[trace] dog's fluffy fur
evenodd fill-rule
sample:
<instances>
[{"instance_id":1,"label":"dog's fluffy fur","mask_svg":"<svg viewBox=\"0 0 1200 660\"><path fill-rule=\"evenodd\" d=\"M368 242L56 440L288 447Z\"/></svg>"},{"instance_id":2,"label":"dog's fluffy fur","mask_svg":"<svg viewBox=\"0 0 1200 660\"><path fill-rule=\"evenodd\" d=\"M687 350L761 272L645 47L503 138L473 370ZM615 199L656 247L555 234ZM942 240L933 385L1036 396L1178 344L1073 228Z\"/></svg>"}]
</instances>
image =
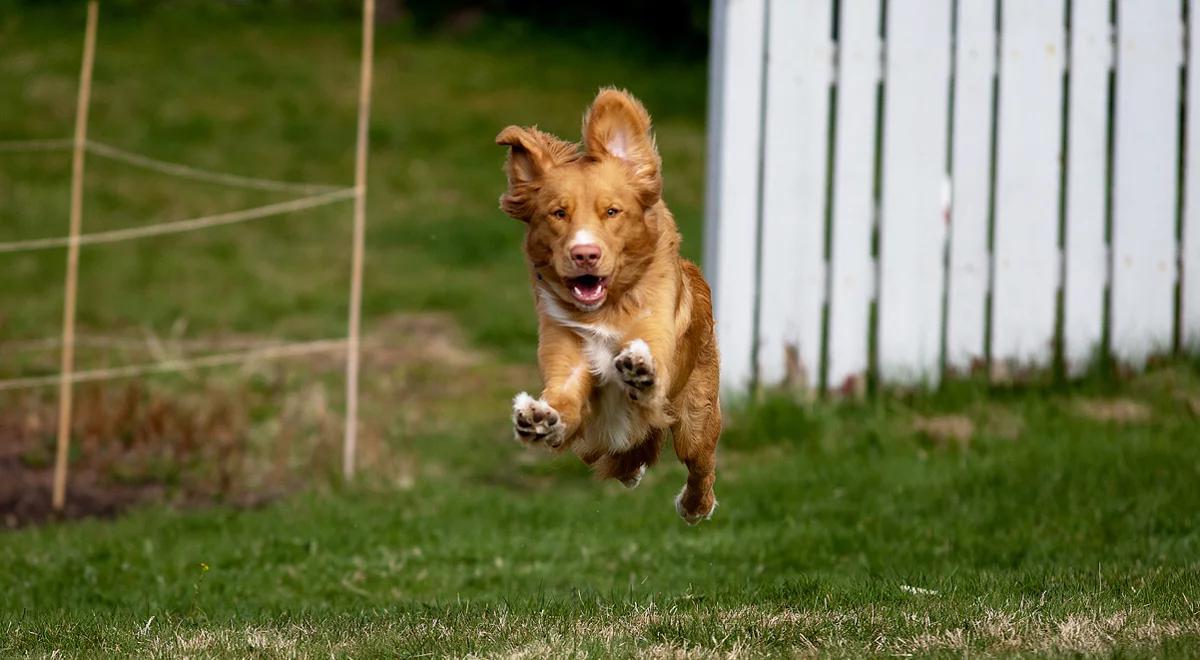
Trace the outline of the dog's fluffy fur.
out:
<instances>
[{"instance_id":1,"label":"dog's fluffy fur","mask_svg":"<svg viewBox=\"0 0 1200 660\"><path fill-rule=\"evenodd\" d=\"M524 244L539 320L538 360L545 389L538 399L522 392L514 399L512 416L516 437L524 442L573 451L600 474L634 488L656 458L668 429L677 455L688 469L688 481L674 503L678 514L691 524L710 517L714 509L715 451L721 429L718 353L714 333L710 290L697 266L679 256L680 233L662 198L661 162L651 130L651 119L640 102L625 91L602 89L583 118L583 147L532 128L509 126L495 140L510 149L505 167L509 187L500 200L504 212L528 225Z\"/></svg>"}]
</instances>

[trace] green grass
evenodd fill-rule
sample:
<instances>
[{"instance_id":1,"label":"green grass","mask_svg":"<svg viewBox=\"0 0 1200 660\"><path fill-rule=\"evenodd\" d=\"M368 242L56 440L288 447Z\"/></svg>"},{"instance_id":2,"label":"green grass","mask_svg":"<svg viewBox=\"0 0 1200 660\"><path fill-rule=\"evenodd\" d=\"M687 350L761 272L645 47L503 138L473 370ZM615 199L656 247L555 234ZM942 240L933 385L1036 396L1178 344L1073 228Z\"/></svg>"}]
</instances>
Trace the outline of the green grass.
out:
<instances>
[{"instance_id":1,"label":"green grass","mask_svg":"<svg viewBox=\"0 0 1200 660\"><path fill-rule=\"evenodd\" d=\"M380 29L372 158L366 309L368 333L416 354L413 335L388 329L399 315L437 311L457 319L465 334L463 365L370 354L363 373L367 460L363 482L350 488L330 478L337 451L299 462L307 489L255 509L143 507L115 520L56 524L0 534L0 655L152 655L606 656L1092 654L1132 657L1200 655L1200 363L1176 361L1130 381L1100 378L1078 385L1002 389L956 382L942 392L803 406L773 396L735 404L719 455L716 517L695 529L682 525L671 506L684 474L669 453L636 491L594 481L573 458L550 458L513 445L506 425L507 396L538 385L531 366L535 328L518 247L520 227L497 211L501 154L491 139L507 123L532 123L571 136L595 87L612 82L635 90L656 116L667 175L667 198L682 221L687 255L699 256L705 72L702 63L653 62L611 46L481 34L462 41L414 36L401 24ZM127 17L102 21L92 136L155 156L248 175L336 183L350 179L357 45L354 23L257 22L160 12L152 28ZM229 229L84 250L80 323L87 333L311 338L338 335L343 327L349 240L347 206ZM0 17L0 139L70 134L80 17L23 10ZM90 158L86 228L100 230L266 203L281 197L184 182ZM56 235L65 230L67 161L62 154L0 155L0 241ZM0 257L0 341L54 335L59 324L62 252ZM336 367L279 379L253 372L254 435L267 444L279 433L260 392L304 392L306 377L337 392ZM164 395L234 387L241 373L156 381ZM52 370L54 355L0 361L0 376ZM92 351L84 366L122 357ZM19 410L25 399L4 398L0 410Z\"/></svg>"},{"instance_id":2,"label":"green grass","mask_svg":"<svg viewBox=\"0 0 1200 660\"><path fill-rule=\"evenodd\" d=\"M242 654L247 653L497 655L791 654L815 649L830 654L1085 652L1132 656L1193 655L1200 650L1200 488L1200 447L1184 395L1198 396L1200 375L1193 365L1155 372L1121 388L1121 395L1146 406L1144 420L1122 423L1094 421L1081 412L1084 401L1108 401L1109 393L1087 390L992 393L974 386L940 396L801 409L774 399L739 412L723 440L718 486L721 505L712 521L691 529L677 519L670 503L684 476L672 459L664 462L634 491L592 481L572 460L531 459L496 426L417 441L420 474L409 490L371 489L297 496L261 510L142 510L120 520L55 526L6 535L0 545L0 589L7 597L0 633L0 653ZM958 414L977 425L969 444L947 444L912 431L915 420Z\"/></svg>"},{"instance_id":3,"label":"green grass","mask_svg":"<svg viewBox=\"0 0 1200 660\"><path fill-rule=\"evenodd\" d=\"M534 335L519 246L520 225L498 211L504 153L492 140L509 123L534 124L578 140L580 116L600 85L626 85L655 109L660 147L666 160L666 192L687 236L685 251L699 257L705 71L702 63L669 63L653 69L602 44L585 50L525 37L525 42L480 37L466 42L415 38L400 24L379 28L371 138L365 307L368 320L401 308L453 312L478 342L513 358L528 358ZM91 138L152 156L249 176L349 185L351 181L358 70L358 30L354 22L199 22L188 13L161 12L148 21L101 18L90 124ZM79 323L88 330L148 327L162 334L182 318L196 335L227 330L313 338L343 333L350 257L350 205L345 203L283 218L192 234L89 248L81 259ZM78 12L16 12L0 18L5 57L0 60L0 139L68 137L72 131L82 27ZM287 196L183 181L93 157L88 161L84 231L97 231L220 212L279 201ZM68 154L0 155L0 241L66 234ZM8 283L0 293L0 339L52 335L61 315L62 250L0 256L0 280Z\"/></svg>"}]
</instances>

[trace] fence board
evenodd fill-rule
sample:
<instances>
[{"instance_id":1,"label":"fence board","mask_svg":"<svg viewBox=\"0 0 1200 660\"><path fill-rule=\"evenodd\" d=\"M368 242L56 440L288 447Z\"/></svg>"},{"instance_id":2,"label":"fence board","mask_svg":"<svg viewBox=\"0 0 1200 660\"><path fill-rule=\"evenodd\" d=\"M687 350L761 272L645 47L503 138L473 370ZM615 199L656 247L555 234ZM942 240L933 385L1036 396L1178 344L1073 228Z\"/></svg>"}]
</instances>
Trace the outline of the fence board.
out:
<instances>
[{"instance_id":1,"label":"fence board","mask_svg":"<svg viewBox=\"0 0 1200 660\"><path fill-rule=\"evenodd\" d=\"M880 233L879 313L877 326L879 371L883 379L904 383L931 382L937 379L940 359L945 223L943 215L943 187L945 178L950 42L950 0L895 0L888 5L886 24L885 94Z\"/></svg>"},{"instance_id":2,"label":"fence board","mask_svg":"<svg viewBox=\"0 0 1200 660\"><path fill-rule=\"evenodd\" d=\"M1068 145L1066 189L1063 302L1063 351L1068 374L1078 375L1086 368L1102 340L1104 295L1108 265L1105 233L1108 106L1108 81L1112 52L1110 37L1109 0L1073 0L1071 21L1070 64L1068 99Z\"/></svg>"},{"instance_id":3,"label":"fence board","mask_svg":"<svg viewBox=\"0 0 1200 660\"><path fill-rule=\"evenodd\" d=\"M1181 10L1179 0L1119 0L1118 11L1117 75L1115 108L1113 218L1113 276L1110 315L1112 351L1119 360L1140 367L1151 353L1170 348L1173 339L1174 291L1176 272L1176 186L1178 135L1179 69L1181 58Z\"/></svg>"},{"instance_id":4,"label":"fence board","mask_svg":"<svg viewBox=\"0 0 1200 660\"><path fill-rule=\"evenodd\" d=\"M838 84L831 233L830 292L827 381L830 387L849 394L863 390L869 359L869 316L871 299L874 292L874 264L871 251L875 204L874 191L877 92L880 73L880 0L841 0L839 21Z\"/></svg>"},{"instance_id":5,"label":"fence board","mask_svg":"<svg viewBox=\"0 0 1200 660\"><path fill-rule=\"evenodd\" d=\"M988 223L990 206L993 99L996 42L995 5L994 0L958 0L957 17L952 135L952 206L950 224L946 335L946 363L948 368L966 372L985 355L985 310L989 281Z\"/></svg>"},{"instance_id":6,"label":"fence board","mask_svg":"<svg viewBox=\"0 0 1200 660\"><path fill-rule=\"evenodd\" d=\"M785 383L806 387L815 385L821 354L822 311L824 300L824 254L829 95L832 59L831 35L832 11L830 0L770 0L767 34L767 58L763 160L762 220L760 254L762 272L758 332L758 378L765 385Z\"/></svg>"},{"instance_id":7,"label":"fence board","mask_svg":"<svg viewBox=\"0 0 1200 660\"><path fill-rule=\"evenodd\" d=\"M1047 366L1052 356L1056 316L1056 289L1060 276L1058 244L1064 28L1063 0L1007 0L1002 9L995 204L991 359L999 365Z\"/></svg>"},{"instance_id":8,"label":"fence board","mask_svg":"<svg viewBox=\"0 0 1200 660\"><path fill-rule=\"evenodd\" d=\"M999 377L1013 367L1047 367L1059 332L1068 374L1081 374L1106 336L1117 358L1136 368L1153 352L1170 349L1178 331L1185 346L1200 350L1200 46L1184 52L1183 0L827 0L716 0L714 13L708 218L706 265L715 284L726 388L739 389L752 381L813 383L825 340L825 381L835 391L858 392L873 357L883 383L935 382L943 365L957 373L972 368L987 352ZM830 76L837 75L832 137L828 133ZM837 68L832 67L829 20L837 19ZM1192 34L1200 35L1200 9L1187 14ZM828 332L821 334L822 304L828 304ZM873 296L877 304L876 327L869 328ZM1179 81L1186 54L1187 87ZM1192 127L1181 144L1180 126Z\"/></svg>"},{"instance_id":9,"label":"fence board","mask_svg":"<svg viewBox=\"0 0 1200 660\"><path fill-rule=\"evenodd\" d=\"M722 384L726 390L744 389L752 379L757 238L759 161L765 0L717 0L713 7L714 33L720 34L713 75L719 97L711 101L714 130L715 178L711 179L717 187L707 210L707 265L714 290L717 331L722 350Z\"/></svg>"},{"instance_id":10,"label":"fence board","mask_svg":"<svg viewBox=\"0 0 1200 660\"><path fill-rule=\"evenodd\" d=\"M1183 217L1180 327L1183 346L1194 351L1200 351L1200 2L1193 0L1190 7L1188 23L1189 40L1187 58L1187 101L1185 159L1185 212Z\"/></svg>"}]
</instances>

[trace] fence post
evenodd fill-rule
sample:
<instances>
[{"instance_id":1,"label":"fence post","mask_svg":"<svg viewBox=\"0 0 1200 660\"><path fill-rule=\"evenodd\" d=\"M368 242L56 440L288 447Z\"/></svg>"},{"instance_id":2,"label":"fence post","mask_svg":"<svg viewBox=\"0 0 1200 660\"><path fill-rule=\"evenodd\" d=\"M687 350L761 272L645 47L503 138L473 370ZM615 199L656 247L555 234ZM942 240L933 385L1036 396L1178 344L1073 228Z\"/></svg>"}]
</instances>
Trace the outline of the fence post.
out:
<instances>
[{"instance_id":1,"label":"fence post","mask_svg":"<svg viewBox=\"0 0 1200 660\"><path fill-rule=\"evenodd\" d=\"M365 233L365 217L368 127L369 123L373 65L373 48L375 0L363 0L362 44L355 166L355 190L353 226L352 270L349 308L346 376L346 411L343 454L343 473L346 480L352 479L355 469L355 453L357 432L360 324Z\"/></svg>"},{"instance_id":2,"label":"fence post","mask_svg":"<svg viewBox=\"0 0 1200 660\"><path fill-rule=\"evenodd\" d=\"M758 230L760 218L761 145L767 0L715 0L712 7L713 56L710 65L709 130L709 191L706 199L705 220L706 245L705 268L713 290L716 329L722 351L721 370L722 390L743 391L754 382L758 263Z\"/></svg>"},{"instance_id":3,"label":"fence post","mask_svg":"<svg viewBox=\"0 0 1200 660\"><path fill-rule=\"evenodd\" d=\"M59 402L56 455L51 506L56 512L64 509L72 409L75 321L79 252L78 237L81 231L84 164L90 96L98 15L98 0L89 0L79 87L73 149L69 230L70 242L68 248L66 269L60 375L59 380Z\"/></svg>"}]
</instances>

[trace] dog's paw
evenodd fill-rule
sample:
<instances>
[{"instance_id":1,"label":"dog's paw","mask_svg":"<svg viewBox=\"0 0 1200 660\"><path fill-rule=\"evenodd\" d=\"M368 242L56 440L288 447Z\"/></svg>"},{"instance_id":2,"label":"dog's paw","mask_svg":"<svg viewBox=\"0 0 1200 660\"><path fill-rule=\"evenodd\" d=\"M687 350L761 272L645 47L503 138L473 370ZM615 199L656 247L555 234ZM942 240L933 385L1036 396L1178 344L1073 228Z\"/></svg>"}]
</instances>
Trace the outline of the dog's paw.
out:
<instances>
[{"instance_id":1,"label":"dog's paw","mask_svg":"<svg viewBox=\"0 0 1200 660\"><path fill-rule=\"evenodd\" d=\"M710 490L706 496L697 498L689 495L686 484L674 500L676 513L689 525L694 525L702 521L709 520L713 514L718 503Z\"/></svg>"},{"instance_id":2,"label":"dog's paw","mask_svg":"<svg viewBox=\"0 0 1200 660\"><path fill-rule=\"evenodd\" d=\"M621 483L627 488L630 489L636 488L642 480L647 470L646 465L642 464L636 471L630 475L620 478Z\"/></svg>"},{"instance_id":3,"label":"dog's paw","mask_svg":"<svg viewBox=\"0 0 1200 660\"><path fill-rule=\"evenodd\" d=\"M656 374L653 357L647 344L641 339L635 339L627 344L625 348L614 358L614 366L630 398L635 401L643 400L648 398L656 382Z\"/></svg>"},{"instance_id":4,"label":"dog's paw","mask_svg":"<svg viewBox=\"0 0 1200 660\"><path fill-rule=\"evenodd\" d=\"M565 425L560 414L546 402L532 397L523 391L513 399L512 419L515 437L522 442L531 443L543 443L552 448L557 448L564 443Z\"/></svg>"}]
</instances>

